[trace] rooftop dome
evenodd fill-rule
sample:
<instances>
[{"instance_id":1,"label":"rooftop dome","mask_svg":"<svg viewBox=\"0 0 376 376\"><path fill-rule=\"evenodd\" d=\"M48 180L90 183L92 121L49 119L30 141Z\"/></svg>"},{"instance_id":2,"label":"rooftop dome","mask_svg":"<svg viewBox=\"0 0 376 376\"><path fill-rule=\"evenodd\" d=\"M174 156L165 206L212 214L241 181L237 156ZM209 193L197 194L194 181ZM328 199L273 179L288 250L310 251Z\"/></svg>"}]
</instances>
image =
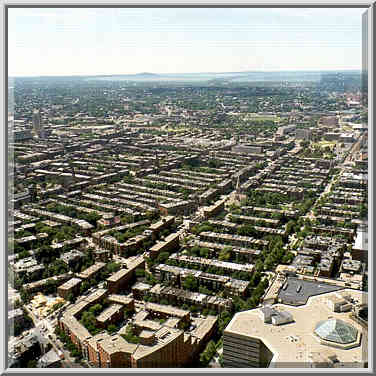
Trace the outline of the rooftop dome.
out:
<instances>
[{"instance_id":1,"label":"rooftop dome","mask_svg":"<svg viewBox=\"0 0 376 376\"><path fill-rule=\"evenodd\" d=\"M320 321L316 326L314 331L316 335L325 340L341 344L348 344L357 341L358 330L351 325L341 320L337 319L327 319L329 320Z\"/></svg>"}]
</instances>

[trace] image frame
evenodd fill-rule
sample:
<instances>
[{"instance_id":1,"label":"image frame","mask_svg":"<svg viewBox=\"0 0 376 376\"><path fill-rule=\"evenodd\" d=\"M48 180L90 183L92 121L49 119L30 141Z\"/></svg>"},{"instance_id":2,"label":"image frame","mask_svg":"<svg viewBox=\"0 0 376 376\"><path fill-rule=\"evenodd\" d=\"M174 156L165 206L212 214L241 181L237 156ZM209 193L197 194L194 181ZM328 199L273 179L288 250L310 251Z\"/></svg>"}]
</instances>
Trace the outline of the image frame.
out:
<instances>
[{"instance_id":1,"label":"image frame","mask_svg":"<svg viewBox=\"0 0 376 376\"><path fill-rule=\"evenodd\" d=\"M107 8L186 8L304 8L362 8L369 14L367 53L368 81L368 123L374 125L374 112L373 108L374 96L374 77L373 73L374 47L375 42L373 25L376 12L375 2L327 2L323 1L317 2L308 1L290 2L254 2L246 1L233 3L227 2L208 2L204 3L192 2L181 3L177 2L166 3L156 2L136 2L125 3L121 1L107 3L90 1L77 3L57 1L35 2L21 2L10 0L2 4L0 14L3 24L1 37L3 50L1 88L2 86L1 112L3 116L3 152L2 156L3 178L1 201L1 205L4 209L1 229L4 242L3 262L4 268L3 272L4 280L1 298L8 302L8 276L7 269L8 261L7 256L8 242L7 215L9 204L9 199L7 190L8 180L8 131L7 127L8 121L8 47L8 10L14 8L96 8L100 7ZM125 369L93 369L49 369L7 368L7 336L5 336L2 345L0 370L2 374L50 373L71 373L75 374L88 373L102 374L115 373L174 373L178 370L183 373L191 374L198 373L260 373L264 374L281 373L301 373L302 369L293 368L275 371L268 368L254 372L248 369L209 369L203 368L191 369L187 368L177 369L137 369L133 368ZM375 257L373 256L374 238L372 226L374 206L373 197L375 167L374 163L373 147L375 140L375 133L371 125L368 134L368 151L369 155L368 164L368 190L369 212L368 216L369 228L369 268L374 270ZM373 350L373 334L374 290L369 293L369 304L372 308L369 320L369 338L368 342L369 352L368 368L358 369L331 369L329 373L346 373L353 374L374 372ZM8 333L7 305L1 311L2 316L1 324L2 333ZM324 373L328 371L315 369L303 369L308 373ZM369 273L369 285L373 286L373 274Z\"/></svg>"}]
</instances>

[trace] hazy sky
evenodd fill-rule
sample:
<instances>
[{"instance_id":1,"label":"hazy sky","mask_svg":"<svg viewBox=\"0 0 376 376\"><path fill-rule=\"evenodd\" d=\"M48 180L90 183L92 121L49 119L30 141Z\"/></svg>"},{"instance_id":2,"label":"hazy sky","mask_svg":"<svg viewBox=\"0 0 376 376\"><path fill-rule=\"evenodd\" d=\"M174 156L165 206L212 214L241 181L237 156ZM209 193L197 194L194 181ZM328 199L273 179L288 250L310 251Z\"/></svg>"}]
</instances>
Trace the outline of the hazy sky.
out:
<instances>
[{"instance_id":1,"label":"hazy sky","mask_svg":"<svg viewBox=\"0 0 376 376\"><path fill-rule=\"evenodd\" d=\"M275 8L253 9L155 9L151 8L115 9L70 9L37 8L33 9L9 9L9 64L9 76L56 75L129 74L142 72L165 73L214 72L227 72L253 70L294 70L361 69L361 16L365 9L279 9Z\"/></svg>"}]
</instances>

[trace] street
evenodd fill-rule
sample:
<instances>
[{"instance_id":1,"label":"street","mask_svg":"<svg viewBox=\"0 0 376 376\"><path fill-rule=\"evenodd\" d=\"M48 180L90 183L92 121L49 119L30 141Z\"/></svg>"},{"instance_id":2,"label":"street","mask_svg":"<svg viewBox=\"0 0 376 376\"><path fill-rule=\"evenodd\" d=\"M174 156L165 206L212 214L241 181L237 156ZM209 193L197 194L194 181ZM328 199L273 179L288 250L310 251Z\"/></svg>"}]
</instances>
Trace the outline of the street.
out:
<instances>
[{"instance_id":1,"label":"street","mask_svg":"<svg viewBox=\"0 0 376 376\"><path fill-rule=\"evenodd\" d=\"M25 309L28 313L32 320L35 326L35 334L39 337L40 341L45 343L48 342L50 344L57 354L64 353L64 360L62 363L67 365L70 368L77 368L77 366L73 364L74 360L75 359L71 359L69 352L65 350L63 345L56 337L53 326L51 324L47 319L38 320L29 308L25 305Z\"/></svg>"}]
</instances>

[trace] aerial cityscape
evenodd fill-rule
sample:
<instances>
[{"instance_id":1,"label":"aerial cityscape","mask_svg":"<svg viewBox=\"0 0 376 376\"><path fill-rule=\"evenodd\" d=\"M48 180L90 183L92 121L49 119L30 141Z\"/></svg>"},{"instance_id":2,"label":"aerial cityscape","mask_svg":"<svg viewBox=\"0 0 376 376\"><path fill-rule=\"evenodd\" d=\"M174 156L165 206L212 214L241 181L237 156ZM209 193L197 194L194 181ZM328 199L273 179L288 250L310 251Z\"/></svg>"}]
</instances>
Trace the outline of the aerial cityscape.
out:
<instances>
[{"instance_id":1,"label":"aerial cityscape","mask_svg":"<svg viewBox=\"0 0 376 376\"><path fill-rule=\"evenodd\" d=\"M8 367L19 368L368 368L368 104L361 65L348 68L334 61L339 68L312 69L302 61L302 69L256 69L232 65L229 69L169 71L151 68L134 72L124 64L125 74L113 69L111 74L99 67L96 74L54 74L10 69L8 84L8 334Z\"/></svg>"}]
</instances>

